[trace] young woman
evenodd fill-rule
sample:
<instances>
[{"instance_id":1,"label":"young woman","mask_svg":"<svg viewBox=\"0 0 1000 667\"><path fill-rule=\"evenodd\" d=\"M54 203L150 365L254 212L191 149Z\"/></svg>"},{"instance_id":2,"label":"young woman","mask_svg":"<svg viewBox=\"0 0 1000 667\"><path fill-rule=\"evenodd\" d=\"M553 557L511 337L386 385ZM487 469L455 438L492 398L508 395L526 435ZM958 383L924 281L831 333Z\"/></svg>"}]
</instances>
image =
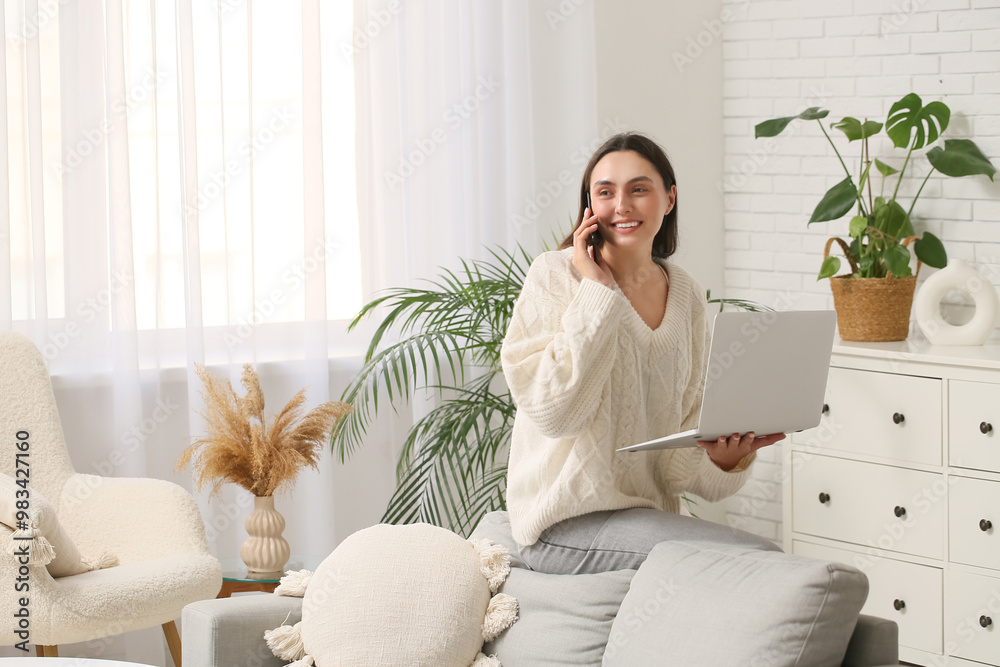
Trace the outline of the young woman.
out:
<instances>
[{"instance_id":1,"label":"young woman","mask_svg":"<svg viewBox=\"0 0 1000 667\"><path fill-rule=\"evenodd\" d=\"M677 189L672 166L659 145L641 134L627 133L612 137L592 156L582 179L577 226L558 251L545 253L533 262L516 305L501 354L504 373L517 407L509 462L507 502L513 533L524 561L530 568L557 574L636 568L656 543L669 539L711 539L776 549L773 543L741 531L679 515L681 494L688 491L713 502L735 493L743 484L756 450L782 439L784 435L737 434L693 448L634 453L616 452L618 448L695 427L700 409L709 338L704 291L687 272L667 260L677 245Z\"/></svg>"}]
</instances>

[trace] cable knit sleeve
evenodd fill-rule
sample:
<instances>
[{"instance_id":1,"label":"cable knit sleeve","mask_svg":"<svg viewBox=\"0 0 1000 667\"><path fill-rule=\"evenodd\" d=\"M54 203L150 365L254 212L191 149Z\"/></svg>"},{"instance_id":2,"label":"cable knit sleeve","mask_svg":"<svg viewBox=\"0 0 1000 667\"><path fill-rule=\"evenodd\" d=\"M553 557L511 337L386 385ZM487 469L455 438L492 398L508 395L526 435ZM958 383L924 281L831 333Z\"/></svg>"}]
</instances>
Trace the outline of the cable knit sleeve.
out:
<instances>
[{"instance_id":1,"label":"cable knit sleeve","mask_svg":"<svg viewBox=\"0 0 1000 667\"><path fill-rule=\"evenodd\" d=\"M738 491L750 477L749 465L754 458L747 459L747 463L740 462L749 467L738 471L739 467L733 471L727 472L720 469L701 448L688 450L691 454L688 464L689 479L685 485L687 490L710 502L714 502L727 498Z\"/></svg>"},{"instance_id":2,"label":"cable knit sleeve","mask_svg":"<svg viewBox=\"0 0 1000 667\"><path fill-rule=\"evenodd\" d=\"M616 292L595 281L581 278L572 266L570 253L557 251L543 254L532 264L513 312L511 322L501 350L501 361L506 380L517 408L527 414L542 435L553 438L568 437L580 433L591 420L600 402L602 390L615 359L615 340L617 327L607 325L621 316L622 299Z\"/></svg>"}]
</instances>

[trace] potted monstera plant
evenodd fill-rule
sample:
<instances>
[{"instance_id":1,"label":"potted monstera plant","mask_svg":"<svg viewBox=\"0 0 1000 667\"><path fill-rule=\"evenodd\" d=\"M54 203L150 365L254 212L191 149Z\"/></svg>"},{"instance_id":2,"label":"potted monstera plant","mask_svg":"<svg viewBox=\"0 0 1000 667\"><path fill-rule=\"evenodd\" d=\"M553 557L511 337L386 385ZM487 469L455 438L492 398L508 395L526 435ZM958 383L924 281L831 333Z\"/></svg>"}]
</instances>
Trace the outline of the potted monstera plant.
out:
<instances>
[{"instance_id":1,"label":"potted monstera plant","mask_svg":"<svg viewBox=\"0 0 1000 667\"><path fill-rule=\"evenodd\" d=\"M845 135L849 143L860 142L858 166L852 173L823 123L830 111L814 106L797 115L772 119L755 125L756 138L777 136L794 120L816 121L843 167L846 177L827 191L813 210L809 223L837 220L854 211L848 226L848 240L834 236L826 244L818 279L830 279L842 340L886 341L906 339L916 275L910 268L910 245L916 253L918 273L921 263L940 269L948 261L942 242L928 231L916 235L911 216L925 185L935 171L950 177L985 175L992 180L996 169L975 143L967 139L949 139L931 148L948 126L952 112L946 104L937 100L924 105L920 97L912 92L892 105L885 123L846 117L829 125ZM898 198L907 168L914 163L914 152L923 150L929 170L907 206ZM884 130L894 147L906 153L898 168L878 159L871 160L868 140ZM843 252L851 271L838 277L842 263L840 257L829 254L835 242ZM873 166L881 177L876 197L873 192Z\"/></svg>"}]
</instances>

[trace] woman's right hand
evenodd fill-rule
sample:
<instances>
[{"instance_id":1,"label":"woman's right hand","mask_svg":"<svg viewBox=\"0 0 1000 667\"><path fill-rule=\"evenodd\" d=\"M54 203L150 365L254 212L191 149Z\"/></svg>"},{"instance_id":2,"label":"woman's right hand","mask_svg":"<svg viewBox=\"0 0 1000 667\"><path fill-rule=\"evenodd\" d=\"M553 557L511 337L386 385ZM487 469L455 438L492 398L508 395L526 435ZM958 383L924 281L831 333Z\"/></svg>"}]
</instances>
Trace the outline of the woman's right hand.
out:
<instances>
[{"instance_id":1,"label":"woman's right hand","mask_svg":"<svg viewBox=\"0 0 1000 667\"><path fill-rule=\"evenodd\" d=\"M597 217L587 207L584 211L584 219L573 235L574 245L573 265L584 278L589 278L609 287L614 286L614 280L610 270L601 257L600 248L589 245L588 240L591 234L598 230Z\"/></svg>"}]
</instances>

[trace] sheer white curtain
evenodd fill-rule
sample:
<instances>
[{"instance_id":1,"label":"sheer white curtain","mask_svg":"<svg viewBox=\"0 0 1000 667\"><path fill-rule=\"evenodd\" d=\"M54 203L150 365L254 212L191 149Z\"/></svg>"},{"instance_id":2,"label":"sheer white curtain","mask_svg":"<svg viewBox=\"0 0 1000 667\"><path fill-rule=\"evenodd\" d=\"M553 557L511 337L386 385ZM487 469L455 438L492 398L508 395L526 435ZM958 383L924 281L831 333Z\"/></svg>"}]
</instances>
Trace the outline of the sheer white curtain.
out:
<instances>
[{"instance_id":1,"label":"sheer white curtain","mask_svg":"<svg viewBox=\"0 0 1000 667\"><path fill-rule=\"evenodd\" d=\"M363 270L366 292L434 276L440 266L455 267L457 258L486 257L485 246L513 247L516 242L536 252L555 230L565 235L575 211L576 194L584 165L603 132L597 121L593 8L589 0L562 2L459 0L355 0L355 30L350 51L357 61L358 175Z\"/></svg>"},{"instance_id":2,"label":"sheer white curtain","mask_svg":"<svg viewBox=\"0 0 1000 667\"><path fill-rule=\"evenodd\" d=\"M0 225L0 326L26 333L42 349L52 375L71 457L78 471L107 475L159 477L192 488L191 470L173 471L174 463L193 435L202 433L200 385L192 370L200 362L237 383L243 362L257 365L270 412L278 409L300 388L307 387L311 404L337 398L358 367L363 338L348 338L344 323L362 304L354 160L353 67L336 46L352 31L350 3L190 0L75 2L5 0L3 16L5 39L1 113L0 184L6 189ZM305 470L290 495L277 498L294 554L326 554L349 533L377 521L393 486L394 424L375 434L375 443L345 468L326 455L319 471ZM197 493L214 552L221 558L237 556L252 498L231 484L215 499ZM164 665L161 633L154 631L64 649L64 654L113 657Z\"/></svg>"},{"instance_id":3,"label":"sheer white curtain","mask_svg":"<svg viewBox=\"0 0 1000 667\"><path fill-rule=\"evenodd\" d=\"M593 13L589 1L549 7L527 1L317 0L4 0L5 49L0 56L0 325L33 338L48 361L72 459L78 471L113 476L147 476L171 480L193 490L190 470L172 470L181 450L202 430L200 386L193 369L200 362L237 383L243 362L256 364L270 412L279 409L299 388L308 387L310 404L337 398L360 365L367 332L346 333L346 322L376 290L429 278L459 259L485 256L484 245L523 243L531 250L569 223L583 161L611 126L596 122L594 96ZM382 419L346 467L325 456L319 471L304 470L291 494L277 499L293 554L326 554L349 533L377 521L393 488L396 450L410 419ZM215 499L197 493L214 553L221 558L237 556L252 498L231 484ZM64 654L167 664L160 632L154 631L66 648Z\"/></svg>"}]
</instances>

